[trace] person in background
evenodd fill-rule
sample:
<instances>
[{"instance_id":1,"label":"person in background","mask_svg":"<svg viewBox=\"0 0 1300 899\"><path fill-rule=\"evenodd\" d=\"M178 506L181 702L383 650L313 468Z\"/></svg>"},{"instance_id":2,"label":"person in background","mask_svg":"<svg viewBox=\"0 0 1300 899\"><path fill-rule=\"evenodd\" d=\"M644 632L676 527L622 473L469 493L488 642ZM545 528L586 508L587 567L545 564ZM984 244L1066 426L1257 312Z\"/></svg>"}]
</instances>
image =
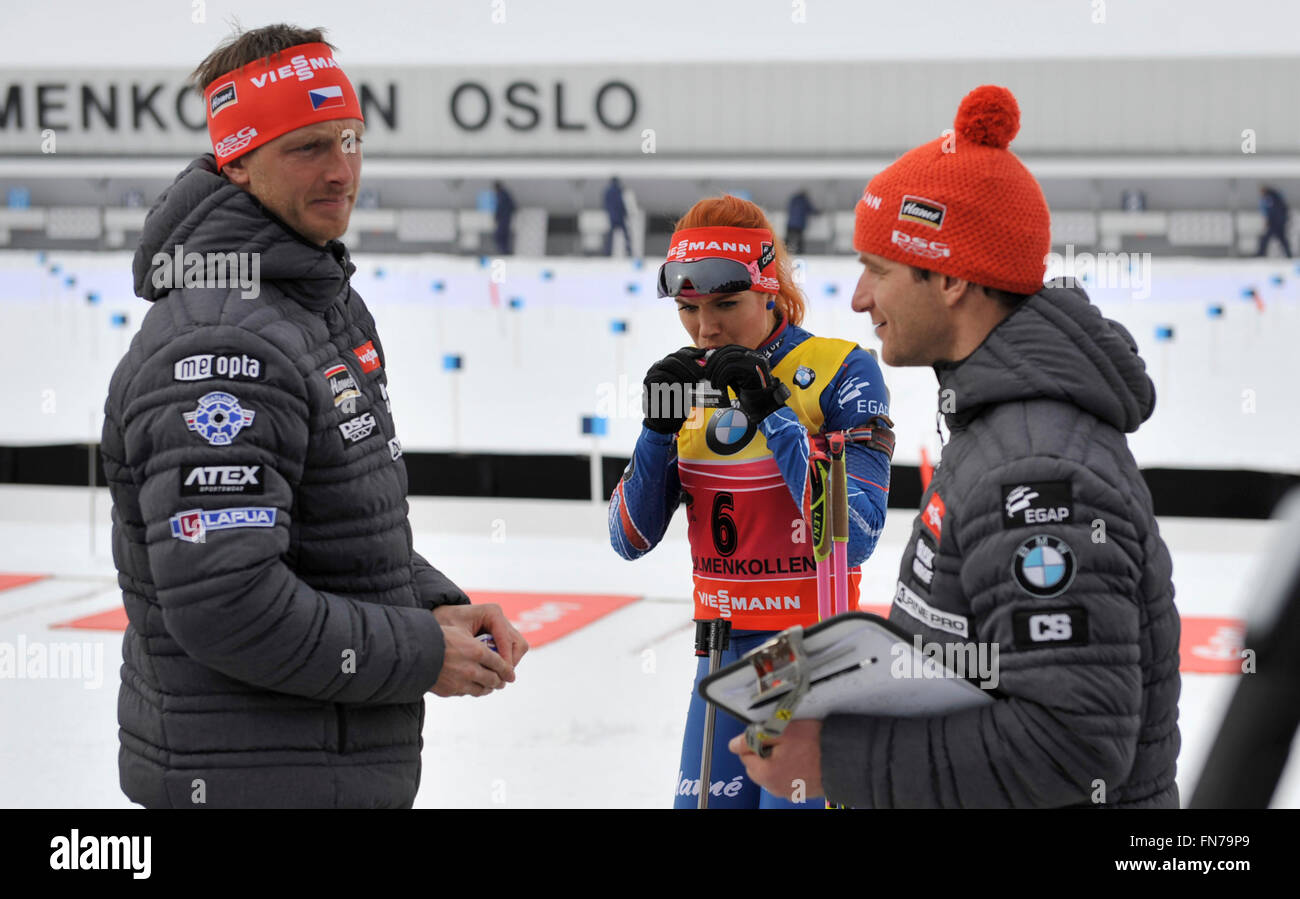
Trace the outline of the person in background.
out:
<instances>
[{"instance_id":1,"label":"person in background","mask_svg":"<svg viewBox=\"0 0 1300 899\"><path fill-rule=\"evenodd\" d=\"M1266 256L1270 240L1276 237L1288 259L1292 255L1286 231L1289 217L1289 207L1282 193L1273 187L1262 186L1260 190L1260 210L1265 220L1265 231L1260 237L1258 257Z\"/></svg>"},{"instance_id":2,"label":"person in background","mask_svg":"<svg viewBox=\"0 0 1300 899\"><path fill-rule=\"evenodd\" d=\"M495 245L498 253L502 255L511 255L513 246L512 237L512 221L516 207L514 198L500 180L492 182L495 197L494 218L495 224L494 235Z\"/></svg>"},{"instance_id":3,"label":"person in background","mask_svg":"<svg viewBox=\"0 0 1300 899\"><path fill-rule=\"evenodd\" d=\"M632 256L632 244L627 225L627 215L628 211L624 199L624 189L618 177L614 176L610 180L604 192L604 206L609 218L610 227L605 239L604 252L605 256L612 256L614 235L616 231L621 231L625 242L628 256Z\"/></svg>"},{"instance_id":4,"label":"person in background","mask_svg":"<svg viewBox=\"0 0 1300 899\"><path fill-rule=\"evenodd\" d=\"M811 202L806 189L802 188L791 197L788 204L786 243L788 251L793 254L800 254L804 252L803 236L810 216L818 213Z\"/></svg>"}]
</instances>

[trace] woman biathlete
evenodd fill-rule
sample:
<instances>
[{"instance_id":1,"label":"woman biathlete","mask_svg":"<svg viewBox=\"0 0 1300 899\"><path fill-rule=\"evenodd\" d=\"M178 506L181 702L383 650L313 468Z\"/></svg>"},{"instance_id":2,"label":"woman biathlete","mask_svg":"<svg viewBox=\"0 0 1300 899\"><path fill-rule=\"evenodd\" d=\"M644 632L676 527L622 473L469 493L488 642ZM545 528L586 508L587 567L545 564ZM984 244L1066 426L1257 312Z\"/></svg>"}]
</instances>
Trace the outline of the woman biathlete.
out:
<instances>
[{"instance_id":1,"label":"woman biathlete","mask_svg":"<svg viewBox=\"0 0 1300 899\"><path fill-rule=\"evenodd\" d=\"M859 564L871 554L885 521L892 445L885 384L875 359L851 341L816 337L799 327L806 306L793 282L785 249L758 206L730 195L700 201L679 221L659 277L659 296L675 298L680 319L693 343L654 364L645 377L646 418L630 464L610 500L610 542L623 558L636 559L659 543L678 504L685 503L693 565L695 620L728 619L733 631L721 664L729 664L782 629L818 622L817 579L809 512L813 489L809 456L818 450L810 434L870 427L889 441L847 444L850 608L857 609ZM744 729L741 722L719 711L714 734L708 805L712 808L823 808L822 802L771 795L749 781L727 742ZM676 785L675 808L697 806L706 705L693 687ZM695 683L708 673L708 659L700 658Z\"/></svg>"}]
</instances>

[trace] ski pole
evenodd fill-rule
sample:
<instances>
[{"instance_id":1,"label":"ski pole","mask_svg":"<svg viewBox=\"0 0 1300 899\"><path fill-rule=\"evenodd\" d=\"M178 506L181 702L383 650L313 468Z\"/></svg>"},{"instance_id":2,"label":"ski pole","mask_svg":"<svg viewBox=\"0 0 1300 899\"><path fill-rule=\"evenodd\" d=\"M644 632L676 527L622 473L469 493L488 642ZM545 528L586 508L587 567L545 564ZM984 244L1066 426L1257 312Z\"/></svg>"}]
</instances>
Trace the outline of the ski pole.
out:
<instances>
[{"instance_id":1,"label":"ski pole","mask_svg":"<svg viewBox=\"0 0 1300 899\"><path fill-rule=\"evenodd\" d=\"M845 434L841 432L830 432L827 437L831 466L831 475L828 493L833 499L829 523L833 550L835 591L836 597L832 613L837 615L851 611L848 577L848 559L847 552L849 536L847 491L847 473L845 455Z\"/></svg>"},{"instance_id":2,"label":"ski pole","mask_svg":"<svg viewBox=\"0 0 1300 899\"><path fill-rule=\"evenodd\" d=\"M696 652L700 654L701 644L701 630L704 630L709 658L709 675L715 673L719 668L722 652L729 647L729 635L731 624L729 620L719 618L697 623ZM707 809L709 790L711 779L711 766L716 714L716 707L711 703L706 703L706 713L701 763L700 787L698 805L698 809Z\"/></svg>"},{"instance_id":3,"label":"ski pole","mask_svg":"<svg viewBox=\"0 0 1300 899\"><path fill-rule=\"evenodd\" d=\"M816 568L818 608L818 621L825 621L834 614L831 586L831 560L832 548L830 518L833 513L833 500L830 494L830 473L825 452L814 451L810 460L813 494L810 511L813 551Z\"/></svg>"}]
</instances>

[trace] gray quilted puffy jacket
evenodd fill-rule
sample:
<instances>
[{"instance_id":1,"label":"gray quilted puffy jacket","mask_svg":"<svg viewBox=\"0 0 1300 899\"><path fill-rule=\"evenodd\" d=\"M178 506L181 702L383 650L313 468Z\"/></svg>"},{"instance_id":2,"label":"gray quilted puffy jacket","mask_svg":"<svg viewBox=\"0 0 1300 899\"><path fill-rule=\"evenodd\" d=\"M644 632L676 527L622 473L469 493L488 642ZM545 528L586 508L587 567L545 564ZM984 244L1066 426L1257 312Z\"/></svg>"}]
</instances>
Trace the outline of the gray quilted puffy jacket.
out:
<instances>
[{"instance_id":1,"label":"gray quilted puffy jacket","mask_svg":"<svg viewBox=\"0 0 1300 899\"><path fill-rule=\"evenodd\" d=\"M1080 289L1048 288L1033 296L994 329L978 349L959 363L938 365L939 401L951 434L914 523L895 589L890 620L926 644L985 647L986 662L997 647L997 702L940 717L908 718L833 716L825 720L821 741L824 785L829 799L857 807L1179 807L1175 771L1180 742L1178 724L1180 618L1173 602L1170 555L1158 532L1149 492L1125 440L1154 410L1154 388L1128 331L1102 317ZM967 663L978 655L946 656Z\"/></svg>"},{"instance_id":2,"label":"gray quilted puffy jacket","mask_svg":"<svg viewBox=\"0 0 1300 899\"><path fill-rule=\"evenodd\" d=\"M136 293L154 303L111 379L101 449L113 502L113 551L129 622L124 638L119 700L120 782L129 799L150 807L410 807L419 785L425 693L437 680L443 661L443 637L431 609L469 599L414 551L406 504L407 477L389 408L383 350L370 313L348 282L354 268L340 242L321 248L304 241L245 192L216 173L211 156L204 156L179 176L150 211L134 263ZM233 286L197 285L183 254L259 253L260 294ZM159 254L175 259L180 245L183 271L169 273Z\"/></svg>"}]
</instances>

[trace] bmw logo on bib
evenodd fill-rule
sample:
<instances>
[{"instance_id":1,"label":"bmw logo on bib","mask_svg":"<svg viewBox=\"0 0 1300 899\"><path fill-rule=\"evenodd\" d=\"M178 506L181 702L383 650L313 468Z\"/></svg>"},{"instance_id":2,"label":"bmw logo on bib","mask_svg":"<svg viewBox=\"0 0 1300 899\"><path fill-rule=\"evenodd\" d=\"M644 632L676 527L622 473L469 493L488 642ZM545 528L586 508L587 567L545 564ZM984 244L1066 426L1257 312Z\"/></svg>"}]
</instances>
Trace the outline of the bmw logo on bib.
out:
<instances>
[{"instance_id":1,"label":"bmw logo on bib","mask_svg":"<svg viewBox=\"0 0 1300 899\"><path fill-rule=\"evenodd\" d=\"M1014 577L1021 588L1032 595L1045 598L1055 596L1065 591L1073 581L1077 567L1073 551L1063 540L1047 535L1036 535L1021 543L1016 551L1013 566Z\"/></svg>"},{"instance_id":2,"label":"bmw logo on bib","mask_svg":"<svg viewBox=\"0 0 1300 899\"><path fill-rule=\"evenodd\" d=\"M183 413L187 427L201 436L212 446L228 446L243 428L252 424L255 414L253 410L242 408L237 397L224 392L213 391L200 398L196 410Z\"/></svg>"},{"instance_id":3,"label":"bmw logo on bib","mask_svg":"<svg viewBox=\"0 0 1300 899\"><path fill-rule=\"evenodd\" d=\"M741 451L750 441L757 428L739 408L727 407L715 411L706 428L706 443L710 450L719 455L729 455Z\"/></svg>"},{"instance_id":4,"label":"bmw logo on bib","mask_svg":"<svg viewBox=\"0 0 1300 899\"><path fill-rule=\"evenodd\" d=\"M808 388L814 381L816 376L814 371L806 366L800 365L794 374L793 379L797 386L801 388Z\"/></svg>"}]
</instances>

